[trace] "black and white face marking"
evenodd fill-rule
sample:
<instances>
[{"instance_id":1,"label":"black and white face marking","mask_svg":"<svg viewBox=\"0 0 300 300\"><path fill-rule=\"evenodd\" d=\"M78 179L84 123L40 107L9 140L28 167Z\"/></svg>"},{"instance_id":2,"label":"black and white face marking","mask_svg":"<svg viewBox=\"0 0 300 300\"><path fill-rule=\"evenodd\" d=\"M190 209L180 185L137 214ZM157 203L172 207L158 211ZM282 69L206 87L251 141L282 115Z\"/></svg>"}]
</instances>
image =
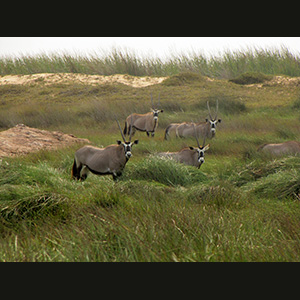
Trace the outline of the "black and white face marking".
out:
<instances>
[{"instance_id":1,"label":"black and white face marking","mask_svg":"<svg viewBox=\"0 0 300 300\"><path fill-rule=\"evenodd\" d=\"M151 109L153 113L154 120L158 120L158 114L161 112L163 112L163 110L155 109Z\"/></svg>"},{"instance_id":2,"label":"black and white face marking","mask_svg":"<svg viewBox=\"0 0 300 300\"><path fill-rule=\"evenodd\" d=\"M204 152L209 149L209 144L204 147L199 147L201 148L197 147L197 148L192 147L188 147L192 150L195 150L197 152L198 156L198 161L200 164L200 165L205 162L204 156Z\"/></svg>"},{"instance_id":3,"label":"black and white face marking","mask_svg":"<svg viewBox=\"0 0 300 300\"><path fill-rule=\"evenodd\" d=\"M123 145L126 158L129 159L132 155L131 151L133 143L134 144L138 144L138 140L133 141L135 142L124 142L118 141L116 142L120 145L121 144Z\"/></svg>"},{"instance_id":4,"label":"black and white face marking","mask_svg":"<svg viewBox=\"0 0 300 300\"><path fill-rule=\"evenodd\" d=\"M210 123L210 129L212 133L212 135L215 135L216 129L217 122L218 123L222 122L221 121L221 119L216 120L212 120L206 119L207 120L205 121Z\"/></svg>"}]
</instances>

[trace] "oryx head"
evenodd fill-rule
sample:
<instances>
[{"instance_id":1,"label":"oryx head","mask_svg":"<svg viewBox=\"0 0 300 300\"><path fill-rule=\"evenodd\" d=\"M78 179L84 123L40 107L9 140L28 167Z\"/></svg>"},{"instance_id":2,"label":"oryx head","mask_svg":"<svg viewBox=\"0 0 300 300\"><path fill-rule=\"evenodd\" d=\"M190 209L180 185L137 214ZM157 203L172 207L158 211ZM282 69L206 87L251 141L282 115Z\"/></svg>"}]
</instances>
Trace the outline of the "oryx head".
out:
<instances>
[{"instance_id":1,"label":"oryx head","mask_svg":"<svg viewBox=\"0 0 300 300\"><path fill-rule=\"evenodd\" d=\"M158 114L161 112L163 112L163 109L158 109L158 108L160 105L160 93L159 96L158 101L157 108L154 108L153 98L152 96L152 92L151 95L151 100L152 108L150 109L153 113L153 116L154 120L158 120Z\"/></svg>"},{"instance_id":2,"label":"oryx head","mask_svg":"<svg viewBox=\"0 0 300 300\"><path fill-rule=\"evenodd\" d=\"M126 159L128 160L132 155L131 151L133 144L138 144L138 142L140 141L136 140L133 142L131 142L132 132L132 131L130 132L129 141L126 141L126 140L123 133L119 123L117 119L116 119L121 135L123 139L123 143L121 140L117 140L117 144L120 145L122 145L124 147L124 151ZM131 116L131 123L132 121L132 114Z\"/></svg>"},{"instance_id":3,"label":"oryx head","mask_svg":"<svg viewBox=\"0 0 300 300\"><path fill-rule=\"evenodd\" d=\"M221 119L217 119L218 109L218 99L216 102L216 113L214 118L212 117L209 105L209 101L207 101L207 106L209 114L209 118L211 119L205 119L207 120L205 121L210 123L210 130L212 134L212 136L214 136L216 131L216 127L217 123L220 123L221 121Z\"/></svg>"},{"instance_id":4,"label":"oryx head","mask_svg":"<svg viewBox=\"0 0 300 300\"><path fill-rule=\"evenodd\" d=\"M190 150L195 151L197 152L198 156L198 160L199 164L198 168L200 168L200 167L205 160L204 159L204 152L208 150L210 146L209 144L205 146L205 135L203 140L202 147L200 144L197 135L195 126L193 122L192 122L193 124L194 132L198 147L198 148L193 147L189 146Z\"/></svg>"}]
</instances>

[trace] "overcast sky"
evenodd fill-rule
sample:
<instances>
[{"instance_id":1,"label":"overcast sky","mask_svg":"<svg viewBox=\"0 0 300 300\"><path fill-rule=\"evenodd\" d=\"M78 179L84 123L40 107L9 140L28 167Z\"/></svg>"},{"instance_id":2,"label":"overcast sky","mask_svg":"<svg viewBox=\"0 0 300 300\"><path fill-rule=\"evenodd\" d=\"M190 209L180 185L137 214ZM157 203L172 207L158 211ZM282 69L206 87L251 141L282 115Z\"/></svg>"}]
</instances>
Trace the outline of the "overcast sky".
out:
<instances>
[{"instance_id":1,"label":"overcast sky","mask_svg":"<svg viewBox=\"0 0 300 300\"><path fill-rule=\"evenodd\" d=\"M245 49L248 47L255 47L270 48L274 47L279 48L283 45L293 52L300 53L300 37L0 37L0 56L19 56L23 54L28 55L43 53L62 52L83 54L87 54L95 52L108 51L114 47L126 48L130 50L134 50L138 55L148 55L162 57L167 57L171 53L175 54L187 51L201 51L206 55L216 55L221 54L226 50L233 50Z\"/></svg>"}]
</instances>

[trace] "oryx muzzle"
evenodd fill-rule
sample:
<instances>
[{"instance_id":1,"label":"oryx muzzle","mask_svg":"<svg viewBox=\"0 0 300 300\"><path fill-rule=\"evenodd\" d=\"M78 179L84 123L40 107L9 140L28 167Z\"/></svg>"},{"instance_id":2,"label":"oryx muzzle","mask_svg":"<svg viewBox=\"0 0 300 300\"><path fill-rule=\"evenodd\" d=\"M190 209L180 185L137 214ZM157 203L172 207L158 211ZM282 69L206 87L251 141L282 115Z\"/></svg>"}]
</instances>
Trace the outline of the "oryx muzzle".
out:
<instances>
[{"instance_id":1,"label":"oryx muzzle","mask_svg":"<svg viewBox=\"0 0 300 300\"><path fill-rule=\"evenodd\" d=\"M122 136L123 142L118 139L117 144L110 145L104 148L100 148L91 146L85 146L76 151L73 165L72 170L72 178L79 180L85 180L87 177L89 171L97 175L112 175L114 180L121 175L124 168L129 159L132 155L132 148L133 144L138 144L138 139L131 143L131 134L127 142L123 134L118 120L116 120Z\"/></svg>"}]
</instances>

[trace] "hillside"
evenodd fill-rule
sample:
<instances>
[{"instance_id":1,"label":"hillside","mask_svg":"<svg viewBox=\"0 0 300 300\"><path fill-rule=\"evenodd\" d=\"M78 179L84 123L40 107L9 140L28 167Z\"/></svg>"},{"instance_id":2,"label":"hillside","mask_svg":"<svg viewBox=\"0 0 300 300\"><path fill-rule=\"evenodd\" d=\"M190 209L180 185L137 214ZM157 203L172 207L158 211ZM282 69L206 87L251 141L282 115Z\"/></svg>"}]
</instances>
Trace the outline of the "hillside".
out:
<instances>
[{"instance_id":1,"label":"hillside","mask_svg":"<svg viewBox=\"0 0 300 300\"><path fill-rule=\"evenodd\" d=\"M98 176L90 174L85 182L75 182L70 176L75 152L81 145L76 143L55 149L46 145L27 155L1 158L0 191L0 261L299 261L300 257L300 170L300 160L298 156L276 158L260 155L256 150L262 143L300 140L300 83L299 77L290 77L277 74L265 76L255 73L238 75L234 78L243 83L236 83L229 79L208 77L192 72L183 72L174 75L162 77L142 77L126 75L102 76L98 75L66 74L7 75L0 77L0 151L4 151L2 140L6 143L6 134L13 130L20 147L27 144L20 138L23 129L32 130L31 146L37 145L46 132L54 132L55 144L63 144L65 138L87 139L95 146L105 146L115 143L121 136L115 120L115 115L123 127L125 118L132 112L147 113L151 106L150 93L156 106L159 98L163 113L159 114L159 126L154 138L148 138L145 133L137 132L135 138L139 139L139 144L135 145L122 177L115 183L110 176ZM207 100L214 113L217 99L219 103L218 117L223 121L217 126L216 138L206 141L211 147L205 154L205 163L198 169L154 157L157 151L176 151L189 146L197 146L194 139L172 139L164 142L164 129L172 122L204 120L208 115ZM256 80L250 83L243 80Z\"/></svg>"}]
</instances>

